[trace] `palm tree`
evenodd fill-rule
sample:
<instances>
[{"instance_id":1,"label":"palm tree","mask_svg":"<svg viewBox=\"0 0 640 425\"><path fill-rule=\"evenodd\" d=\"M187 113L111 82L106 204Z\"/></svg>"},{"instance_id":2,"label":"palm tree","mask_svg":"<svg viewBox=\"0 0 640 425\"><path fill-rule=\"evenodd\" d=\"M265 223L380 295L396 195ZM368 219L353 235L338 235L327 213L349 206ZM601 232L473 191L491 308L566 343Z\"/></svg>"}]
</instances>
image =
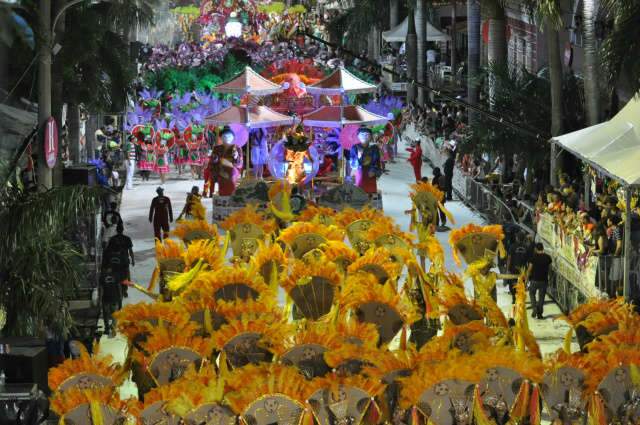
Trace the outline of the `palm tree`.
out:
<instances>
[{"instance_id":1,"label":"palm tree","mask_svg":"<svg viewBox=\"0 0 640 425\"><path fill-rule=\"evenodd\" d=\"M480 25L481 18L480 11L480 0L467 0L467 27L468 33L467 56L467 101L474 106L478 101L478 73L480 65L480 34L481 30ZM473 122L474 113L469 113L470 122Z\"/></svg>"},{"instance_id":2,"label":"palm tree","mask_svg":"<svg viewBox=\"0 0 640 425\"><path fill-rule=\"evenodd\" d=\"M640 2L633 0L603 0L601 5L606 13L613 21L612 31L606 37L602 46L601 55L603 67L609 88L613 88L622 76L626 77L632 93L638 93L640 89L640 59L637 53L640 49Z\"/></svg>"},{"instance_id":3,"label":"palm tree","mask_svg":"<svg viewBox=\"0 0 640 425\"><path fill-rule=\"evenodd\" d=\"M456 73L457 69L457 60L456 49L457 45L456 41L457 37L456 27L457 13L457 4L456 0L453 0L451 3L452 10L451 15L451 29L450 33L451 39L451 50L450 63L454 79L457 85Z\"/></svg>"},{"instance_id":4,"label":"palm tree","mask_svg":"<svg viewBox=\"0 0 640 425\"><path fill-rule=\"evenodd\" d=\"M86 278L86 271L82 264L82 257L75 245L68 240L69 231L79 216L96 211L100 201L101 191L81 186L58 187L44 192L34 192L25 190L17 179L4 166L0 178L0 231L3 236L0 242L0 284L0 314L5 316L6 324L2 330L2 335L41 336L45 328L60 335L68 333L73 324L69 310L68 302L79 282Z\"/></svg>"},{"instance_id":5,"label":"palm tree","mask_svg":"<svg viewBox=\"0 0 640 425\"><path fill-rule=\"evenodd\" d=\"M563 24L561 13L561 6L559 0L538 0L534 6L533 12L538 21L543 22L547 40L548 65L549 71L551 102L551 136L557 136L562 134L564 117L563 108L563 90L562 86L563 76L558 30L562 28ZM551 144L551 152L550 181L552 185L556 184L557 167L556 160L555 145Z\"/></svg>"},{"instance_id":6,"label":"palm tree","mask_svg":"<svg viewBox=\"0 0 640 425\"><path fill-rule=\"evenodd\" d=\"M487 11L487 18L489 22L488 61L490 65L497 68L506 66L507 58L506 20L506 18L504 6L500 0L488 0L483 3ZM495 79L490 74L489 79L489 95L490 105L492 105L496 89L495 85L496 83Z\"/></svg>"},{"instance_id":7,"label":"palm tree","mask_svg":"<svg viewBox=\"0 0 640 425\"><path fill-rule=\"evenodd\" d=\"M583 71L586 109L588 125L594 125L599 123L600 101L600 93L598 85L598 63L599 61L596 36L596 32L597 0L583 0L583 30L584 62Z\"/></svg>"},{"instance_id":8,"label":"palm tree","mask_svg":"<svg viewBox=\"0 0 640 425\"><path fill-rule=\"evenodd\" d=\"M407 65L407 74L409 82L407 89L407 101L412 102L416 100L416 87L413 83L417 78L417 60L418 56L417 51L417 37L415 24L414 11L410 7L408 17L408 27L405 45L405 53Z\"/></svg>"},{"instance_id":9,"label":"palm tree","mask_svg":"<svg viewBox=\"0 0 640 425\"><path fill-rule=\"evenodd\" d=\"M426 80L426 44L427 7L426 0L416 0L415 5L415 24L417 35L417 47L416 52L417 56L416 60L417 82L424 85ZM426 98L426 90L420 87L418 91L418 104L422 106L425 104Z\"/></svg>"}]
</instances>

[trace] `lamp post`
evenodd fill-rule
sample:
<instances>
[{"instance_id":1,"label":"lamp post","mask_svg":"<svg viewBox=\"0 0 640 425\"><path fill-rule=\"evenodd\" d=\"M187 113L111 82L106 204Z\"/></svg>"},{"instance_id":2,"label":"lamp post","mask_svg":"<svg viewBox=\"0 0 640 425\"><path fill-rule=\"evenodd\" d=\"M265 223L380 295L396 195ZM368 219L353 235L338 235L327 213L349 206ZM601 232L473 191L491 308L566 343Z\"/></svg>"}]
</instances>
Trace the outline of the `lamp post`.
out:
<instances>
[{"instance_id":1,"label":"lamp post","mask_svg":"<svg viewBox=\"0 0 640 425\"><path fill-rule=\"evenodd\" d=\"M45 124L52 114L51 99L52 84L51 83L51 67L54 54L58 52L61 47L52 45L55 39L55 29L63 13L71 7L87 1L88 0L74 0L66 4L57 14L54 19L52 25L51 16L51 0L39 0L39 22L41 38L38 54L38 120L40 127L40 144L38 150L38 158L37 167L38 181L40 185L47 189L51 188L53 183L52 178L52 169L47 166L45 155L46 146L44 136ZM91 4L95 4L101 1L91 0Z\"/></svg>"}]
</instances>

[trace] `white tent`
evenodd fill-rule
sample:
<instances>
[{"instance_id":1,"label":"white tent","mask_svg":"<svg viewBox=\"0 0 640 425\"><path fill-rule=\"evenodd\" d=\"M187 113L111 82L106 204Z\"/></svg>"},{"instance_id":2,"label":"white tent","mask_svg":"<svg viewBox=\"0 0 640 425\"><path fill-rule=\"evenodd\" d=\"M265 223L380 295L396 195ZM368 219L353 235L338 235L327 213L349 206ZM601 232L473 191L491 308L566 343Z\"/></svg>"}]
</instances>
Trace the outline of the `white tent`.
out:
<instances>
[{"instance_id":1,"label":"white tent","mask_svg":"<svg viewBox=\"0 0 640 425\"><path fill-rule=\"evenodd\" d=\"M396 27L382 33L382 38L388 42L405 42L408 29L408 16ZM435 42L445 42L450 40L450 36L435 28L434 26L427 22L427 40Z\"/></svg>"},{"instance_id":2,"label":"white tent","mask_svg":"<svg viewBox=\"0 0 640 425\"><path fill-rule=\"evenodd\" d=\"M624 108L609 121L553 138L553 142L590 164L600 171L617 179L629 186L640 186L640 100L636 96L630 100Z\"/></svg>"}]
</instances>

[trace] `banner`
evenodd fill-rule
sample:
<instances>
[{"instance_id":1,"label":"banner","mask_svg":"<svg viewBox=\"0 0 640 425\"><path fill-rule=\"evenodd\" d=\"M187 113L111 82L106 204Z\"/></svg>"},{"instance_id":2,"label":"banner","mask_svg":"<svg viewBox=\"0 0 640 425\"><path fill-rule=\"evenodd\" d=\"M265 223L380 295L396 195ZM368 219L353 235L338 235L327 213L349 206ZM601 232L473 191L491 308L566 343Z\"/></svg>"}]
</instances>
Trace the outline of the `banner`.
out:
<instances>
[{"instance_id":1,"label":"banner","mask_svg":"<svg viewBox=\"0 0 640 425\"><path fill-rule=\"evenodd\" d=\"M577 236L568 233L564 233L555 222L553 216L546 213L541 213L537 225L537 231L545 246L547 253L552 256L554 263L554 268L558 274L578 288L587 298L600 296L597 286L596 277L598 265L598 257L587 255L587 248Z\"/></svg>"}]
</instances>

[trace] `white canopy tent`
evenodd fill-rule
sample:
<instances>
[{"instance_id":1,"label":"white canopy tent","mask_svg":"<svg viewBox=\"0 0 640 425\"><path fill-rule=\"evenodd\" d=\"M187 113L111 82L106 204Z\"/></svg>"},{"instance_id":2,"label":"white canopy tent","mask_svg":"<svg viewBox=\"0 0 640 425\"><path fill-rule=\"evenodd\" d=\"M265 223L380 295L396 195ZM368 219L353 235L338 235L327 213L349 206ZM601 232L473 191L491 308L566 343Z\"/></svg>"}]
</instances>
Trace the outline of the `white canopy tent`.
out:
<instances>
[{"instance_id":1,"label":"white canopy tent","mask_svg":"<svg viewBox=\"0 0 640 425\"><path fill-rule=\"evenodd\" d=\"M620 112L609 121L570 133L552 138L551 141L593 167L600 172L620 182L625 188L625 200L626 206L624 226L624 266L623 270L624 292L625 298L630 295L631 245L631 187L640 188L640 100L636 94Z\"/></svg>"},{"instance_id":2,"label":"white canopy tent","mask_svg":"<svg viewBox=\"0 0 640 425\"><path fill-rule=\"evenodd\" d=\"M408 29L408 16L396 27L382 33L382 38L387 42L405 42ZM427 41L440 42L445 42L450 40L450 36L437 29L427 21Z\"/></svg>"},{"instance_id":3,"label":"white canopy tent","mask_svg":"<svg viewBox=\"0 0 640 425\"><path fill-rule=\"evenodd\" d=\"M634 96L620 112L609 121L553 138L553 142L591 165L595 168L627 186L640 186L640 100Z\"/></svg>"}]
</instances>

